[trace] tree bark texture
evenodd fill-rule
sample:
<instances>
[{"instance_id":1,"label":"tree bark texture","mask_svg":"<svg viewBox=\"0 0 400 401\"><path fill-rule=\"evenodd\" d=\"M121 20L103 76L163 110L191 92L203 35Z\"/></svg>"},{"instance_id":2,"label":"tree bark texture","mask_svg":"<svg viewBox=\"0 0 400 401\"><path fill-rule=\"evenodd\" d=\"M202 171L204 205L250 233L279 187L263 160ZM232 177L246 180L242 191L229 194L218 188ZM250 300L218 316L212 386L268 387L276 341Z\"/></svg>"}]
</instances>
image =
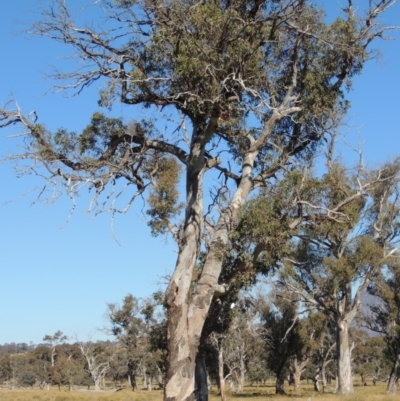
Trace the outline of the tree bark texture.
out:
<instances>
[{"instance_id":1,"label":"tree bark texture","mask_svg":"<svg viewBox=\"0 0 400 401\"><path fill-rule=\"evenodd\" d=\"M202 184L204 169L204 148L192 153L201 154L198 163L192 163L194 167L188 170L188 181L197 180L197 184L190 184L187 189L187 200L186 222L176 265L175 270L166 293L166 297L168 308L168 369L166 374L165 401L188 401L193 399L195 380L194 373L200 338L222 267L222 257L221 250L228 243L230 228L226 222L234 223L237 219L239 209L244 203L252 187L251 176L256 152L250 153L246 156L240 184L227 208L222 212L214 230L209 251L206 258L201 275L192 294L191 292L192 276L199 252L198 248L203 210L202 197Z\"/></svg>"},{"instance_id":2,"label":"tree bark texture","mask_svg":"<svg viewBox=\"0 0 400 401\"><path fill-rule=\"evenodd\" d=\"M337 369L338 389L338 393L343 395L354 394L352 371L351 370L351 350L349 342L349 325L347 321L341 319L337 325L337 359Z\"/></svg>"}]
</instances>

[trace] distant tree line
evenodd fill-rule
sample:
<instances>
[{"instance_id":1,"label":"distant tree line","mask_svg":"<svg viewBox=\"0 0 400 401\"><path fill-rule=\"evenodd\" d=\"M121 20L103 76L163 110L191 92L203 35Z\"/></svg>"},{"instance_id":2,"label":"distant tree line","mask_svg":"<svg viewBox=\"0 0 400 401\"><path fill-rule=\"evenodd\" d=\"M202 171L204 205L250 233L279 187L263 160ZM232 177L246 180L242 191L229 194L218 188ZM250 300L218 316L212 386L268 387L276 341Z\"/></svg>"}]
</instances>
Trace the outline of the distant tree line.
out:
<instances>
[{"instance_id":1,"label":"distant tree line","mask_svg":"<svg viewBox=\"0 0 400 401\"><path fill-rule=\"evenodd\" d=\"M284 393L288 386L293 386L295 392L300 391L302 379L313 383L316 392L334 392L338 385L337 372L338 349L335 328L327 316L317 310L306 309L293 292L276 284L270 285L245 293L240 293L235 302L229 305L229 312L214 318L214 329L201 343L200 354L205 362L208 386L218 386L222 401L226 400L226 391L242 393L245 384L259 387L274 379L277 393ZM120 304L107 304L107 326L104 330L113 337L112 341L71 341L60 331L44 336L42 344L13 343L0 345L0 385L10 388L38 386L43 389L54 386L71 390L81 386L97 390L108 388L128 387L132 390L163 388L166 368L166 323L162 293L156 293L152 297L142 300L128 294ZM351 352L351 367L353 375L358 375L363 385L374 385L379 381L387 381L388 393L397 391L400 334L395 326L400 323L394 315L400 316L400 304L396 285L400 283L400 269L394 267L379 278L379 285L370 286L368 291L371 295L365 298L365 304L356 323L349 328L349 341Z\"/></svg>"}]
</instances>

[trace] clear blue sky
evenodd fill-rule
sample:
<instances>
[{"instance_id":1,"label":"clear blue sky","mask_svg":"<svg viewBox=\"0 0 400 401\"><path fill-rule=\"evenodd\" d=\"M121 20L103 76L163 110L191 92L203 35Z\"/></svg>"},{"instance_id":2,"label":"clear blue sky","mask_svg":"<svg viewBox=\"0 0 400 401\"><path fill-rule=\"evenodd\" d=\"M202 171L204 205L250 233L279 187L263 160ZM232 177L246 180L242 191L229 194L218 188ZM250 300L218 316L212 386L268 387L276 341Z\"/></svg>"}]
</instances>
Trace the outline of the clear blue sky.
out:
<instances>
[{"instance_id":1,"label":"clear blue sky","mask_svg":"<svg viewBox=\"0 0 400 401\"><path fill-rule=\"evenodd\" d=\"M2 164L0 168L1 189L0 194L0 342L40 342L43 336L59 330L70 336L77 334L82 340L105 324L104 315L107 302L118 302L129 292L139 297L144 297L161 288L162 277L173 270L176 256L174 244L162 238L152 238L140 210L141 204L129 213L116 219L115 231L122 246L116 243L111 233L109 214L93 218L83 212L88 205L88 199L84 195L78 204L78 208L66 226L70 203L69 198L63 198L52 205L30 205L35 198L32 194L8 203L39 183L32 177L17 179L10 164ZM29 11L40 4L34 0L15 0L4 2L0 16L0 40L2 59L0 65L0 104L13 96L25 112L36 110L40 121L51 129L62 127L78 131L84 127L93 111L97 110L97 96L98 86L94 86L78 97L68 99L59 94L44 94L53 82L43 79L43 72L49 72L51 65L63 66L63 61L59 57L66 54L69 49L41 38L30 39L13 33L25 27L17 21L28 22L37 17ZM400 153L399 119L400 115L400 36L398 32L392 32L397 41L375 43L382 53L382 58L368 63L361 77L357 78L350 96L353 105L348 117L349 142L356 145L358 130L363 138L366 162L371 165ZM18 141L4 138L8 132L0 132L0 154L4 156L16 149ZM400 25L400 4L396 4L385 17L385 23ZM127 119L132 117L129 109L116 105L113 110L114 115L120 115ZM329 6L330 13L334 13L340 3L336 0L319 0L321 4ZM66 0L69 5L84 5L84 0ZM368 0L359 0L360 7L367 7Z\"/></svg>"}]
</instances>

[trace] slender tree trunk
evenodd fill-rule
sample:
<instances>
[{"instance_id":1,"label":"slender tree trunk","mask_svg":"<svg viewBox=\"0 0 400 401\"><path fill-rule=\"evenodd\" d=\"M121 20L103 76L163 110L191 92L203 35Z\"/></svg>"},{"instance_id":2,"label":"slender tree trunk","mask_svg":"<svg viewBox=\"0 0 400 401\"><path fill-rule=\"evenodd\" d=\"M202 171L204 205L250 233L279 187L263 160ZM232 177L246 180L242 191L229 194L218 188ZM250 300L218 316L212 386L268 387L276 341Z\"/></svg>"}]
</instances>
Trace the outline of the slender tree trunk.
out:
<instances>
[{"instance_id":1,"label":"slender tree trunk","mask_svg":"<svg viewBox=\"0 0 400 401\"><path fill-rule=\"evenodd\" d=\"M320 369L318 366L317 369L313 379L314 389L314 391L319 392L320 390L319 384L320 380Z\"/></svg>"},{"instance_id":2,"label":"slender tree trunk","mask_svg":"<svg viewBox=\"0 0 400 401\"><path fill-rule=\"evenodd\" d=\"M136 377L134 364L132 362L128 362L128 372L127 374L128 378L128 382L130 387L132 391L135 391L136 387Z\"/></svg>"},{"instance_id":3,"label":"slender tree trunk","mask_svg":"<svg viewBox=\"0 0 400 401\"><path fill-rule=\"evenodd\" d=\"M394 364L391 371L388 382L386 392L389 394L396 394L397 392L398 383L400 368L400 355L398 355Z\"/></svg>"},{"instance_id":4,"label":"slender tree trunk","mask_svg":"<svg viewBox=\"0 0 400 401\"><path fill-rule=\"evenodd\" d=\"M327 386L328 380L327 382L326 371L326 363L323 363L321 369L321 374L322 388L322 392L325 393Z\"/></svg>"},{"instance_id":5,"label":"slender tree trunk","mask_svg":"<svg viewBox=\"0 0 400 401\"><path fill-rule=\"evenodd\" d=\"M284 388L284 384L285 378L283 373L281 372L277 374L276 379L276 392L275 392L278 396L278 394L283 395L285 394Z\"/></svg>"},{"instance_id":6,"label":"slender tree trunk","mask_svg":"<svg viewBox=\"0 0 400 401\"><path fill-rule=\"evenodd\" d=\"M156 376L156 380L160 390L164 388L163 375L161 370L158 364L156 364L156 366L158 373Z\"/></svg>"},{"instance_id":7,"label":"slender tree trunk","mask_svg":"<svg viewBox=\"0 0 400 401\"><path fill-rule=\"evenodd\" d=\"M300 390L300 384L301 376L301 372L296 371L295 373L294 371L293 378L294 390L295 392L299 392Z\"/></svg>"},{"instance_id":8,"label":"slender tree trunk","mask_svg":"<svg viewBox=\"0 0 400 401\"><path fill-rule=\"evenodd\" d=\"M219 346L218 357L218 361L219 381L219 386L221 398L221 401L226 401L225 386L224 366L223 347L223 338L220 342Z\"/></svg>"},{"instance_id":9,"label":"slender tree trunk","mask_svg":"<svg viewBox=\"0 0 400 401\"><path fill-rule=\"evenodd\" d=\"M344 320L340 320L337 325L337 372L338 386L337 390L339 394L346 395L354 393L353 382L351 367L351 350L349 342L349 323Z\"/></svg>"},{"instance_id":10,"label":"slender tree trunk","mask_svg":"<svg viewBox=\"0 0 400 401\"><path fill-rule=\"evenodd\" d=\"M246 371L245 360L243 356L240 359L239 373L238 378L238 387L237 391L238 393L242 393L244 390L245 375Z\"/></svg>"}]
</instances>

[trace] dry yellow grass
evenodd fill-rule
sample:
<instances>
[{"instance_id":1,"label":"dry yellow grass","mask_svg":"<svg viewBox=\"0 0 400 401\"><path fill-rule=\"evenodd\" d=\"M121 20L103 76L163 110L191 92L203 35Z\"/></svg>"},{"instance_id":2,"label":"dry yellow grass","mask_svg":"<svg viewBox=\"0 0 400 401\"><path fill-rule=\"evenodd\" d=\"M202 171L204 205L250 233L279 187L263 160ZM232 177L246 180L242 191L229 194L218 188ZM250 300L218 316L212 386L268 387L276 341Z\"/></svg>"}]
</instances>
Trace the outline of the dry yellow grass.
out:
<instances>
[{"instance_id":1,"label":"dry yellow grass","mask_svg":"<svg viewBox=\"0 0 400 401\"><path fill-rule=\"evenodd\" d=\"M304 401L308 400L315 401L338 401L344 398L347 401L400 401L400 394L395 396L389 396L385 394L386 383L380 383L376 386L355 386L355 394L347 397L343 397L330 393L318 394L313 391L311 386L304 383L300 394L294 394L291 388L287 388L287 396L276 396L274 393L274 388L272 384L266 386L254 387L246 387L244 394L228 394L227 399L231 401ZM55 387L47 391L34 388L32 389L0 390L0 401L162 401L162 391L156 391L149 392L145 391L130 392L128 389L114 393L110 392L102 393L90 393L74 391L70 392L63 389L59 392ZM209 401L219 401L220 398L215 390L210 393Z\"/></svg>"}]
</instances>

